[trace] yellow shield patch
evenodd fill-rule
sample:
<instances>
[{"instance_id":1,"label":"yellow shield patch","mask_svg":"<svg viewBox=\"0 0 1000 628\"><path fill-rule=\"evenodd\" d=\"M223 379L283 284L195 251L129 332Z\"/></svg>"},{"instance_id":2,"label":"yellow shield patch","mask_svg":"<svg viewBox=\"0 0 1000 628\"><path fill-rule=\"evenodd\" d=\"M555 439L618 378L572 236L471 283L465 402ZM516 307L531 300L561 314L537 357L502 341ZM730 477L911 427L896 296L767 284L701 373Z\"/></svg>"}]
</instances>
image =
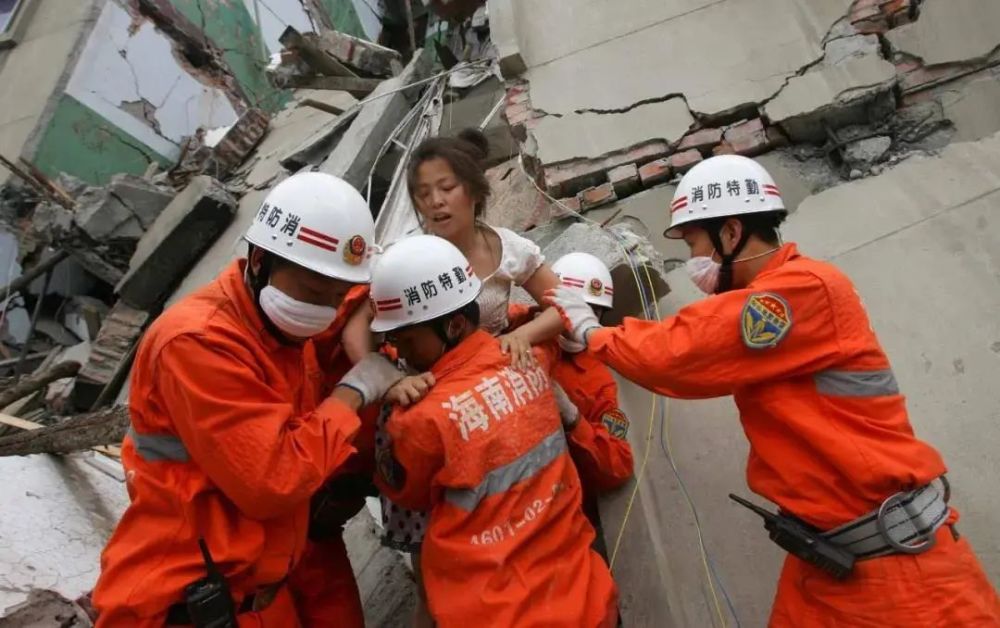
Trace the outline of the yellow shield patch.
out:
<instances>
[{"instance_id":1,"label":"yellow shield patch","mask_svg":"<svg viewBox=\"0 0 1000 628\"><path fill-rule=\"evenodd\" d=\"M773 293L760 293L749 296L742 311L740 323L742 337L745 345L752 349L767 349L775 346L786 336L792 325L792 319L791 308L783 298Z\"/></svg>"}]
</instances>

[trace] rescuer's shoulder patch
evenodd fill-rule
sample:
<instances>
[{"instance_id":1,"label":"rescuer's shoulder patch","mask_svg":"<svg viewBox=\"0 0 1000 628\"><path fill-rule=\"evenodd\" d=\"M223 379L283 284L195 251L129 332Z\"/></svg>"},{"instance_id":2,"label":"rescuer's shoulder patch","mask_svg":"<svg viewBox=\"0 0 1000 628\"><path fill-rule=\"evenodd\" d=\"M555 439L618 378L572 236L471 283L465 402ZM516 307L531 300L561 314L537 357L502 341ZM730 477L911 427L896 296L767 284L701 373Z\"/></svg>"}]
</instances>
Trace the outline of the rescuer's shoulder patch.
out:
<instances>
[{"instance_id":1,"label":"rescuer's shoulder patch","mask_svg":"<svg viewBox=\"0 0 1000 628\"><path fill-rule=\"evenodd\" d=\"M629 425L628 419L622 411L617 408L606 413L602 417L602 422L607 429L611 436L620 439L626 439Z\"/></svg>"},{"instance_id":2,"label":"rescuer's shoulder patch","mask_svg":"<svg viewBox=\"0 0 1000 628\"><path fill-rule=\"evenodd\" d=\"M786 336L792 325L792 314L790 306L783 298L773 293L757 293L749 296L743 308L740 319L741 334L745 345L752 349L765 349L774 347Z\"/></svg>"}]
</instances>

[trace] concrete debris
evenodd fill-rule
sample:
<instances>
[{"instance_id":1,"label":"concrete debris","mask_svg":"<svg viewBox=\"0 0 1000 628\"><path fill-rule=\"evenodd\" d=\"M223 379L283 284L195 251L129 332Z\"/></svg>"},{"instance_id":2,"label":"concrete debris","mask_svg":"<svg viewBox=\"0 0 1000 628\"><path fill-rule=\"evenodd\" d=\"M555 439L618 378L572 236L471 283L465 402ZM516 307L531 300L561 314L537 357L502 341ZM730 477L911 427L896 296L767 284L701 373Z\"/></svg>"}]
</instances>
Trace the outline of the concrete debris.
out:
<instances>
[{"instance_id":1,"label":"concrete debris","mask_svg":"<svg viewBox=\"0 0 1000 628\"><path fill-rule=\"evenodd\" d=\"M638 170L635 164L626 164L612 169L608 171L608 177L617 198L623 198L632 194L640 189L642 185Z\"/></svg>"},{"instance_id":2,"label":"concrete debris","mask_svg":"<svg viewBox=\"0 0 1000 628\"><path fill-rule=\"evenodd\" d=\"M359 189L365 188L377 155L399 122L414 103L420 88L400 89L405 86L427 77L431 69L431 56L420 49L399 76L382 82L358 113L329 156L320 166L320 171L341 177Z\"/></svg>"},{"instance_id":3,"label":"concrete debris","mask_svg":"<svg viewBox=\"0 0 1000 628\"><path fill-rule=\"evenodd\" d=\"M616 192L612 184L610 182L585 189L577 194L581 211L586 211L612 202L617 200Z\"/></svg>"},{"instance_id":4,"label":"concrete debris","mask_svg":"<svg viewBox=\"0 0 1000 628\"><path fill-rule=\"evenodd\" d=\"M892 145L892 138L887 136L877 136L853 142L845 146L843 150L843 158L847 164L865 169L878 162L887 154Z\"/></svg>"},{"instance_id":5,"label":"concrete debris","mask_svg":"<svg viewBox=\"0 0 1000 628\"><path fill-rule=\"evenodd\" d=\"M880 106L894 109L894 97L891 90L895 82L895 67L874 51L867 51L858 56L848 55L832 65L822 64L802 75L791 78L775 97L764 105L763 111L770 120L779 126L793 141L823 141L826 137L825 127L835 128L869 119L869 111Z\"/></svg>"},{"instance_id":6,"label":"concrete debris","mask_svg":"<svg viewBox=\"0 0 1000 628\"><path fill-rule=\"evenodd\" d=\"M951 141L961 142L980 139L991 135L1000 129L1000 78L991 76L976 80L955 91L951 91L943 95L943 116L955 126L955 134Z\"/></svg>"},{"instance_id":7,"label":"concrete debris","mask_svg":"<svg viewBox=\"0 0 1000 628\"><path fill-rule=\"evenodd\" d=\"M662 296L670 291L662 274L663 259L646 237L639 234L627 224L614 224L605 229L590 223L576 222L568 219L545 228L528 231L523 235L540 245L547 260L554 261L566 254L576 251L585 251L599 258L611 269L615 287L615 306L611 316L611 320L619 320L626 315L632 315L642 311L639 288L636 284L632 266L648 267L655 294ZM525 298L525 293L518 293L521 301L530 302L530 297ZM649 293L649 286L641 288ZM640 270L640 276L645 277L645 272Z\"/></svg>"},{"instance_id":8,"label":"concrete debris","mask_svg":"<svg viewBox=\"0 0 1000 628\"><path fill-rule=\"evenodd\" d=\"M922 3L920 19L913 23L892 30L885 35L893 49L919 59L927 66L952 63L966 63L986 57L1000 45L1000 3L978 0L928 0Z\"/></svg>"},{"instance_id":9,"label":"concrete debris","mask_svg":"<svg viewBox=\"0 0 1000 628\"><path fill-rule=\"evenodd\" d=\"M498 227L503 227L517 231L523 231L549 222L553 214L560 211L559 207L554 207L543 195L539 194L533 183L522 171L516 158L489 169L486 174L492 190L483 217L485 223ZM562 201L571 200L576 203L576 197ZM578 204L574 208L580 210Z\"/></svg>"},{"instance_id":10,"label":"concrete debris","mask_svg":"<svg viewBox=\"0 0 1000 628\"><path fill-rule=\"evenodd\" d=\"M143 229L136 215L106 188L90 187L77 200L77 207L73 222L93 240L100 241L114 239L122 239L137 240L143 234Z\"/></svg>"},{"instance_id":11,"label":"concrete debris","mask_svg":"<svg viewBox=\"0 0 1000 628\"><path fill-rule=\"evenodd\" d=\"M69 298L62 310L62 323L71 331L80 338L84 340L92 340L96 338L103 321L109 311L108 306L102 301L96 298L84 295L75 295Z\"/></svg>"},{"instance_id":12,"label":"concrete debris","mask_svg":"<svg viewBox=\"0 0 1000 628\"><path fill-rule=\"evenodd\" d=\"M399 73L403 67L400 53L393 49L384 47L372 42L335 31L323 30L319 34L317 43L320 49L354 70L368 76L381 77L389 77Z\"/></svg>"},{"instance_id":13,"label":"concrete debris","mask_svg":"<svg viewBox=\"0 0 1000 628\"><path fill-rule=\"evenodd\" d=\"M1 624L6 628L90 628L93 624L83 609L73 602L53 591L38 589L29 591L27 600L19 604L6 609Z\"/></svg>"},{"instance_id":14,"label":"concrete debris","mask_svg":"<svg viewBox=\"0 0 1000 628\"><path fill-rule=\"evenodd\" d=\"M447 128L442 129L441 135L448 136L456 134L465 128L478 128L491 114L498 101L505 95L504 86L495 76L490 76L485 80L463 92L449 102L445 103L442 119L448 121ZM489 141L489 153L484 163L491 165L506 161L518 153L518 146L512 135L511 127L505 123L502 115L493 115L482 130Z\"/></svg>"},{"instance_id":15,"label":"concrete debris","mask_svg":"<svg viewBox=\"0 0 1000 628\"><path fill-rule=\"evenodd\" d=\"M366 625L376 627L383 626L387 627L404 625L412 615L417 602L417 592L412 573L405 563L401 554L380 544L378 526L367 509L363 510L348 522L344 531L344 539L362 597Z\"/></svg>"},{"instance_id":16,"label":"concrete debris","mask_svg":"<svg viewBox=\"0 0 1000 628\"><path fill-rule=\"evenodd\" d=\"M133 346L137 341L149 319L149 313L129 306L123 301L118 301L111 309L92 345L92 350L88 360L80 370L74 388L73 396L76 407L80 409L89 409L97 399L101 392L112 380L121 363L127 359Z\"/></svg>"},{"instance_id":17,"label":"concrete debris","mask_svg":"<svg viewBox=\"0 0 1000 628\"><path fill-rule=\"evenodd\" d=\"M250 108L242 114L239 118L225 133L217 143L205 142L212 148L210 156L202 170L217 179L225 179L234 168L240 165L261 140L267 132L270 118L266 113L257 108Z\"/></svg>"},{"instance_id":18,"label":"concrete debris","mask_svg":"<svg viewBox=\"0 0 1000 628\"><path fill-rule=\"evenodd\" d=\"M139 242L127 273L116 287L116 291L126 303L139 310L152 311L160 305L205 250L231 222L238 203L217 180L206 176L198 176L171 202Z\"/></svg>"}]
</instances>

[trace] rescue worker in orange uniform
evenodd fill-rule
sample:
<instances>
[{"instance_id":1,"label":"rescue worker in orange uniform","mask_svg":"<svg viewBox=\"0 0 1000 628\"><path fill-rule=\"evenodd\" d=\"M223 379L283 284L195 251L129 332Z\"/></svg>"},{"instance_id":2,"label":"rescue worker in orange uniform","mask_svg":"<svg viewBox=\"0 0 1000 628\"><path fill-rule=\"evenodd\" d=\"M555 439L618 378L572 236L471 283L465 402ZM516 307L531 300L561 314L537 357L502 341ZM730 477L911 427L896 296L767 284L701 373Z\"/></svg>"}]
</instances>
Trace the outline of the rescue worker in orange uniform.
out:
<instances>
[{"instance_id":1,"label":"rescue worker in orange uniform","mask_svg":"<svg viewBox=\"0 0 1000 628\"><path fill-rule=\"evenodd\" d=\"M435 384L423 399L406 408L397 408L386 422L388 451L378 453L378 487L400 506L431 512L422 547L421 569L430 613L439 628L475 625L500 627L559 626L578 628L614 626L617 617L615 587L606 563L589 547L595 533L581 510L581 484L567 451L566 441L548 379L557 348L552 344L532 350L537 363L525 369L513 366L496 338L479 328L477 297L482 286L465 257L453 244L435 236L419 235L395 243L376 263L372 276L373 332L383 333L411 368L432 373Z\"/></svg>"},{"instance_id":2,"label":"rescue worker in orange uniform","mask_svg":"<svg viewBox=\"0 0 1000 628\"><path fill-rule=\"evenodd\" d=\"M348 315L336 311L352 288L370 281L369 248L375 229L365 200L346 182L321 172L290 176L269 193L245 236L249 244L248 258L234 261L218 278L167 310L149 327L138 350L130 392L131 428L122 449L131 502L102 555L102 572L93 595L99 628L206 625L205 607L231 604L238 626L294 628L304 624L287 581L302 559L310 523L310 497L349 460L360 425L358 409L379 400L402 375L387 359L372 352L351 368L336 340ZM198 542L203 542L223 580L225 589L213 605L191 606L187 589L209 573ZM345 598L358 597L352 577ZM356 287L349 300L358 301Z\"/></svg>"},{"instance_id":3,"label":"rescue worker in orange uniform","mask_svg":"<svg viewBox=\"0 0 1000 628\"><path fill-rule=\"evenodd\" d=\"M786 214L779 190L768 173L752 159L722 155L700 162L685 175L675 192L667 237L684 238L693 255L686 265L695 283L710 296L661 321L626 319L619 327L603 327L578 294L560 287L549 294L572 334L593 356L645 388L670 397L696 399L734 395L751 448L746 476L751 490L777 504L785 520L803 523L815 542L854 562L837 578L818 564L790 553L785 560L772 611L770 626L1000 626L1000 603L968 543L955 529L957 514L946 505L948 494L934 483L947 471L938 451L915 436L889 362L876 337L859 296L850 280L832 265L803 256L792 243L781 245L777 229Z\"/></svg>"},{"instance_id":4,"label":"rescue worker in orange uniform","mask_svg":"<svg viewBox=\"0 0 1000 628\"><path fill-rule=\"evenodd\" d=\"M557 338L561 350L552 372L554 391L567 436L569 451L582 481L584 510L593 526L598 530L597 549L603 553L603 542L596 498L600 493L618 488L633 476L633 454L627 438L629 423L619 404L617 385L611 372L607 367L585 351L585 347L563 334ZM613 307L614 286L610 271L600 259L587 253L573 252L558 259L552 267L562 286L579 293L594 310L599 318ZM538 308L520 304L510 304L509 313L511 328L521 324L538 313Z\"/></svg>"}]
</instances>

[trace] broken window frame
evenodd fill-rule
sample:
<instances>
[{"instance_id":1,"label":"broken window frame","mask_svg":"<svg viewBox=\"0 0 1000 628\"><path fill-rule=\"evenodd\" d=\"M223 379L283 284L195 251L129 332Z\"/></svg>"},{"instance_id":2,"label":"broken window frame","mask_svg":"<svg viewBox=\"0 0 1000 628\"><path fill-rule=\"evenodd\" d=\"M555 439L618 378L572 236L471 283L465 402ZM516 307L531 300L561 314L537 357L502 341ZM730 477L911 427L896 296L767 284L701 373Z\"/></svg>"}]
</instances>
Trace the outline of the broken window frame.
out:
<instances>
[{"instance_id":1,"label":"broken window frame","mask_svg":"<svg viewBox=\"0 0 1000 628\"><path fill-rule=\"evenodd\" d=\"M23 37L26 26L30 19L30 16L40 0L15 0L15 4L6 24L0 31L0 50L14 47Z\"/></svg>"}]
</instances>

